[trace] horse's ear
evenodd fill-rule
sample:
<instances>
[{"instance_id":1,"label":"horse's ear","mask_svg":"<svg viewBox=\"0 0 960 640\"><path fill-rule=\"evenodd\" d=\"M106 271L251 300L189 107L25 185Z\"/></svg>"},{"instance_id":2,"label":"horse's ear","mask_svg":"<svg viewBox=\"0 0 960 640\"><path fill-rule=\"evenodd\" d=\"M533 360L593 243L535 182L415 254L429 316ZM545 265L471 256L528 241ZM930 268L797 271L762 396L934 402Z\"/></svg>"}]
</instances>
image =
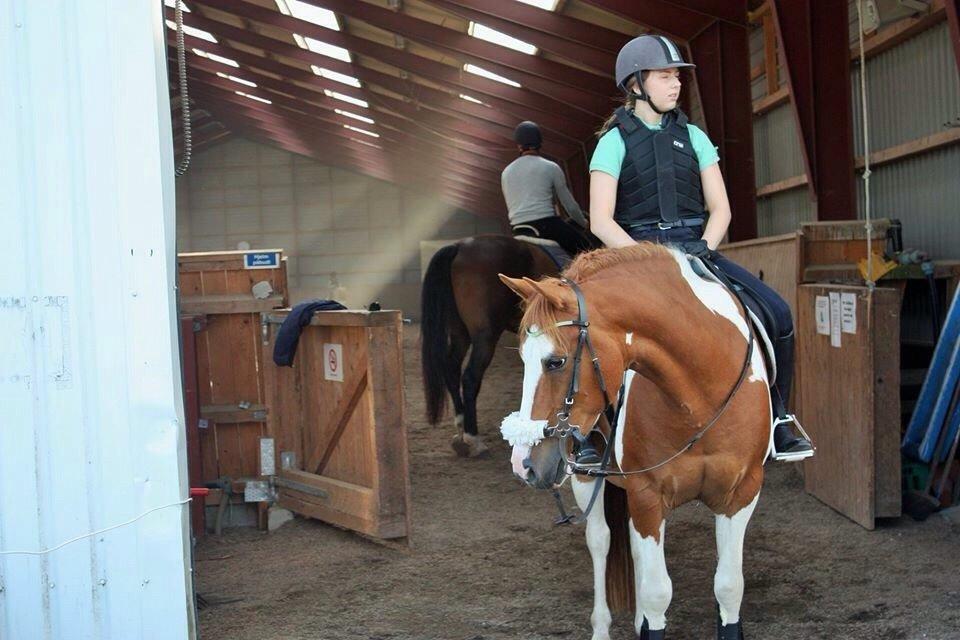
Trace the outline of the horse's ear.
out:
<instances>
[{"instance_id":1,"label":"horse's ear","mask_svg":"<svg viewBox=\"0 0 960 640\"><path fill-rule=\"evenodd\" d=\"M531 281L525 278L524 279L512 278L501 273L497 275L501 281L509 288L521 298L525 300L529 299L536 291L535 287L530 284Z\"/></svg>"},{"instance_id":2,"label":"horse's ear","mask_svg":"<svg viewBox=\"0 0 960 640\"><path fill-rule=\"evenodd\" d=\"M569 310L571 304L573 303L572 292L556 278L549 278L540 281L536 281L525 277L524 281L539 293L553 306L559 310Z\"/></svg>"}]
</instances>

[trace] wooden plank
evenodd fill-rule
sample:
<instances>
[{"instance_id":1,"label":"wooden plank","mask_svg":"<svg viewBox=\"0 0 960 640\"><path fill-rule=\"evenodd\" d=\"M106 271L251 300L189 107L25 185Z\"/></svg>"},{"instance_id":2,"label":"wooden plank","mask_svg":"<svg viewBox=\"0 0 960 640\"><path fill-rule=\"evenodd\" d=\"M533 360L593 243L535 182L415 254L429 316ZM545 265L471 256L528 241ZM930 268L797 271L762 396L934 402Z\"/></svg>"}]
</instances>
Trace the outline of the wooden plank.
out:
<instances>
[{"instance_id":1,"label":"wooden plank","mask_svg":"<svg viewBox=\"0 0 960 640\"><path fill-rule=\"evenodd\" d=\"M796 279L799 239L795 232L790 234L785 234L723 245L719 249L722 254L759 277L785 299L790 306L792 314L796 317Z\"/></svg>"},{"instance_id":2,"label":"wooden plank","mask_svg":"<svg viewBox=\"0 0 960 640\"><path fill-rule=\"evenodd\" d=\"M336 423L326 443L322 445L318 442L317 446L311 454L306 465L306 469L312 469L315 474L322 474L328 463L347 425L350 421L361 399L367 390L367 384L368 376L364 372L352 386L349 394L345 395L343 406L338 406L331 414L336 417Z\"/></svg>"},{"instance_id":3,"label":"wooden plank","mask_svg":"<svg viewBox=\"0 0 960 640\"><path fill-rule=\"evenodd\" d=\"M284 299L283 295L272 295L262 299L258 299L248 294L223 294L192 296L185 296L180 298L180 312L186 314L221 314L244 313L257 313L270 311L284 305Z\"/></svg>"},{"instance_id":4,"label":"wooden plank","mask_svg":"<svg viewBox=\"0 0 960 640\"><path fill-rule=\"evenodd\" d=\"M368 352L375 355L370 359L368 374L371 378L375 402L374 413L377 465L377 487L379 498L378 524L380 538L410 537L410 489L406 426L404 418L404 390L402 352L402 324L399 319L394 326L368 330L369 344Z\"/></svg>"},{"instance_id":5,"label":"wooden plank","mask_svg":"<svg viewBox=\"0 0 960 640\"><path fill-rule=\"evenodd\" d=\"M200 417L207 419L213 422L266 422L269 411L267 405L263 404L255 404L246 409L242 409L235 405L205 405L200 407Z\"/></svg>"},{"instance_id":6,"label":"wooden plank","mask_svg":"<svg viewBox=\"0 0 960 640\"><path fill-rule=\"evenodd\" d=\"M285 487L281 487L279 494L281 504L295 501L296 507L292 510L338 525L355 529L370 535L377 536L376 516L378 509L377 495L372 488L300 471L284 471L279 474L281 478L312 487L326 494L327 498Z\"/></svg>"},{"instance_id":7,"label":"wooden plank","mask_svg":"<svg viewBox=\"0 0 960 640\"><path fill-rule=\"evenodd\" d=\"M398 319L402 317L400 311L393 310L379 311L374 312L358 310L342 310L338 311L324 311L316 312L310 321L312 326L368 327L381 326L393 326ZM266 315L267 322L273 324L281 324L289 314L289 310L274 310Z\"/></svg>"},{"instance_id":8,"label":"wooden plank","mask_svg":"<svg viewBox=\"0 0 960 640\"><path fill-rule=\"evenodd\" d=\"M922 15L904 18L892 24L884 26L880 30L864 39L864 55L868 59L892 48L922 32L938 24L946 19L944 0L933 0L927 13ZM860 57L859 43L855 43L850 49L849 54L852 61L859 61Z\"/></svg>"},{"instance_id":9,"label":"wooden plank","mask_svg":"<svg viewBox=\"0 0 960 640\"><path fill-rule=\"evenodd\" d=\"M771 13L768 13L763 16L762 21L764 48L764 66L766 78L766 89L768 95L775 93L779 87L779 77L777 55L777 44L775 24Z\"/></svg>"},{"instance_id":10,"label":"wooden plank","mask_svg":"<svg viewBox=\"0 0 960 640\"><path fill-rule=\"evenodd\" d=\"M319 450L325 450L335 430L339 428L340 411L349 404L354 390L352 381L366 375L368 359L376 356L368 351L367 327L326 327L310 326L302 333L299 357L303 356L309 367L304 367L301 372L305 380L314 380L313 384L307 387L307 401L304 406L304 435L305 469L314 469L320 460L306 455ZM375 438L373 408L375 400L367 379L367 387L342 429L335 447L324 468L324 475L368 487L375 487L377 459L374 444ZM342 348L342 370L344 382L326 380L324 374L324 344L340 344Z\"/></svg>"},{"instance_id":11,"label":"wooden plank","mask_svg":"<svg viewBox=\"0 0 960 640\"><path fill-rule=\"evenodd\" d=\"M790 92L788 86L784 85L773 93L757 100L753 101L753 112L754 116L759 116L771 110L776 107L789 101L790 97Z\"/></svg>"},{"instance_id":12,"label":"wooden plank","mask_svg":"<svg viewBox=\"0 0 960 640\"><path fill-rule=\"evenodd\" d=\"M756 193L757 197L768 197L774 194L801 187L806 186L809 182L806 174L802 174L758 187Z\"/></svg>"},{"instance_id":13,"label":"wooden plank","mask_svg":"<svg viewBox=\"0 0 960 640\"><path fill-rule=\"evenodd\" d=\"M878 287L872 294L866 287L846 286L801 285L798 290L798 338L802 404L799 415L817 447L817 455L804 463L805 487L812 495L868 529L873 529L875 516L893 511L892 502L899 499L899 466L898 460L899 424L899 357L899 292ZM841 333L841 347L832 347L830 336L817 334L815 311L816 296L828 296L830 292L855 294L857 303L855 334Z\"/></svg>"},{"instance_id":14,"label":"wooden plank","mask_svg":"<svg viewBox=\"0 0 960 640\"><path fill-rule=\"evenodd\" d=\"M902 513L900 435L900 311L902 307L902 291L896 289L876 288L871 299L872 313L870 317L874 351L873 364L875 434L874 438L875 474L875 517L899 517Z\"/></svg>"},{"instance_id":15,"label":"wooden plank","mask_svg":"<svg viewBox=\"0 0 960 640\"><path fill-rule=\"evenodd\" d=\"M957 144L960 140L960 128L952 128L938 132L871 153L871 168L895 161L904 159L941 148ZM857 156L855 163L856 169L863 169L865 165L864 156Z\"/></svg>"},{"instance_id":16,"label":"wooden plank","mask_svg":"<svg viewBox=\"0 0 960 640\"><path fill-rule=\"evenodd\" d=\"M267 343L262 345L262 354L265 403L272 409L267 413L266 434L275 439L276 469L281 469L281 452L292 452L298 464L303 462L303 444L301 424L301 380L299 375L299 369L291 367L279 367L272 362L272 355L278 329L277 325L269 325L269 335Z\"/></svg>"}]
</instances>

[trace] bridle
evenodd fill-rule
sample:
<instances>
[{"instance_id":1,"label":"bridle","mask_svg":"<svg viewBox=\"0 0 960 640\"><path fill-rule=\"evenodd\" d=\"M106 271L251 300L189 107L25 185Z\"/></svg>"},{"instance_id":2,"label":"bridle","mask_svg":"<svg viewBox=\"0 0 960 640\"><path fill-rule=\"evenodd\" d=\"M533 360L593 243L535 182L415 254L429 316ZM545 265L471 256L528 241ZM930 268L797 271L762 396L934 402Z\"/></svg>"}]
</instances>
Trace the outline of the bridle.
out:
<instances>
[{"instance_id":1,"label":"bridle","mask_svg":"<svg viewBox=\"0 0 960 640\"><path fill-rule=\"evenodd\" d=\"M674 453L656 464L640 469L625 471L621 468L614 470L608 468L615 440L620 414L623 409L626 383L622 379L615 403L611 402L606 382L601 369L598 356L590 338L589 329L590 325L584 295L578 284L566 278L561 278L560 282L571 289L576 297L578 308L577 319L558 322L553 326L558 327L574 326L579 328L570 381L562 406L556 413L557 423L543 427L543 438L559 437L562 460L571 473L596 478L594 489L587 507L580 516L566 515L558 491L553 491L562 515L557 524L573 523L578 524L586 520L595 502L604 478L611 476L623 477L645 473L661 468L691 449L720 419L745 381L754 350L754 334L748 322L748 346L738 379L713 417ZM595 423L587 435L583 435L579 426L569 423L575 396L580 388L580 368L585 348L589 355L604 399L604 407L601 412L607 419L610 429L599 467L578 465L576 461L567 456L566 439L572 437L581 444L595 431L600 432ZM748 317L745 305L739 294L726 278L720 273L723 283L737 298L745 317Z\"/></svg>"}]
</instances>

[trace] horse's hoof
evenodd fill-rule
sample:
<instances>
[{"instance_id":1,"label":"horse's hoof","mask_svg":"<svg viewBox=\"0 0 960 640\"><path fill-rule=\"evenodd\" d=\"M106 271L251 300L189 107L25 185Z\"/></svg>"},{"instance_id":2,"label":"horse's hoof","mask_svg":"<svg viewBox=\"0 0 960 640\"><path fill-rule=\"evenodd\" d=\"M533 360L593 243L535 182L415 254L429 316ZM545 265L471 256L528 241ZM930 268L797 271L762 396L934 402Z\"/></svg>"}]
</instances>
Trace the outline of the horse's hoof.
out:
<instances>
[{"instance_id":1,"label":"horse's hoof","mask_svg":"<svg viewBox=\"0 0 960 640\"><path fill-rule=\"evenodd\" d=\"M744 640L744 637L741 623L739 622L733 624L723 625L718 620L717 631L717 640Z\"/></svg>"},{"instance_id":2,"label":"horse's hoof","mask_svg":"<svg viewBox=\"0 0 960 640\"><path fill-rule=\"evenodd\" d=\"M451 446L458 456L471 458L481 456L487 452L488 448L481 438L467 433L455 435L451 443Z\"/></svg>"}]
</instances>

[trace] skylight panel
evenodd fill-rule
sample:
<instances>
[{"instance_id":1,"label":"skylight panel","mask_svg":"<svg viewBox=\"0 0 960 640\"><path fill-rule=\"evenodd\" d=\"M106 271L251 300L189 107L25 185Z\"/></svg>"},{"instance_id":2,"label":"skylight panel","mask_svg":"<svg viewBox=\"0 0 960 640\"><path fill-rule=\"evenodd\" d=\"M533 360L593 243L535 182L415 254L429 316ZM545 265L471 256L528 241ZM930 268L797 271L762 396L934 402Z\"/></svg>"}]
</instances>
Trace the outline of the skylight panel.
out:
<instances>
[{"instance_id":1,"label":"skylight panel","mask_svg":"<svg viewBox=\"0 0 960 640\"><path fill-rule=\"evenodd\" d=\"M468 63L463 66L464 70L470 73L515 87L522 87L519 83L472 64Z\"/></svg>"},{"instance_id":2,"label":"skylight panel","mask_svg":"<svg viewBox=\"0 0 960 640\"><path fill-rule=\"evenodd\" d=\"M346 129L372 137L378 138L381 136L377 133L373 132L360 128L349 125L343 125Z\"/></svg>"},{"instance_id":3,"label":"skylight panel","mask_svg":"<svg viewBox=\"0 0 960 640\"><path fill-rule=\"evenodd\" d=\"M464 94L459 94L459 97L464 100L474 103L484 105L485 103L471 96Z\"/></svg>"},{"instance_id":4,"label":"skylight panel","mask_svg":"<svg viewBox=\"0 0 960 640\"><path fill-rule=\"evenodd\" d=\"M297 0L276 0L277 7L283 14L288 15L311 22L318 25L337 31L341 30L339 22L335 14L328 9L319 7Z\"/></svg>"},{"instance_id":5,"label":"skylight panel","mask_svg":"<svg viewBox=\"0 0 960 640\"><path fill-rule=\"evenodd\" d=\"M228 66L239 68L239 64L233 60L225 57L210 53L208 53L202 50L195 48L191 50L197 55Z\"/></svg>"},{"instance_id":6,"label":"skylight panel","mask_svg":"<svg viewBox=\"0 0 960 640\"><path fill-rule=\"evenodd\" d=\"M356 143L382 150L384 148L379 145L363 140L352 138L348 138L352 141Z\"/></svg>"},{"instance_id":7,"label":"skylight panel","mask_svg":"<svg viewBox=\"0 0 960 640\"><path fill-rule=\"evenodd\" d=\"M559 4L559 0L517 0L523 3L543 9L549 11L555 11L558 4Z\"/></svg>"},{"instance_id":8,"label":"skylight panel","mask_svg":"<svg viewBox=\"0 0 960 640\"><path fill-rule=\"evenodd\" d=\"M538 48L533 45L504 33L488 27L482 24L471 21L469 24L468 32L470 36L521 52L530 55L536 55Z\"/></svg>"},{"instance_id":9,"label":"skylight panel","mask_svg":"<svg viewBox=\"0 0 960 640\"><path fill-rule=\"evenodd\" d=\"M228 79L234 82L245 85L249 87L257 87L258 85L254 82L241 78L228 74L221 72L217 72L216 75L221 78Z\"/></svg>"},{"instance_id":10,"label":"skylight panel","mask_svg":"<svg viewBox=\"0 0 960 640\"><path fill-rule=\"evenodd\" d=\"M253 100L267 104L272 104L272 101L258 96L241 91L235 91L236 94Z\"/></svg>"},{"instance_id":11,"label":"skylight panel","mask_svg":"<svg viewBox=\"0 0 960 640\"><path fill-rule=\"evenodd\" d=\"M184 24L183 29L185 34L208 41L214 43L218 43L218 40L209 32ZM177 24L172 20L167 19L166 25L175 32L177 29Z\"/></svg>"},{"instance_id":12,"label":"skylight panel","mask_svg":"<svg viewBox=\"0 0 960 640\"><path fill-rule=\"evenodd\" d=\"M303 37L298 34L293 34L298 45L313 52L349 63L352 62L351 54L347 49L340 47L309 37Z\"/></svg>"},{"instance_id":13,"label":"skylight panel","mask_svg":"<svg viewBox=\"0 0 960 640\"><path fill-rule=\"evenodd\" d=\"M315 65L311 65L311 68L316 75L357 88L361 87L360 81L355 77L322 68Z\"/></svg>"},{"instance_id":14,"label":"skylight panel","mask_svg":"<svg viewBox=\"0 0 960 640\"><path fill-rule=\"evenodd\" d=\"M353 104L365 108L369 108L369 103L363 100L352 97L338 92L328 90L324 89L324 94L329 97Z\"/></svg>"},{"instance_id":15,"label":"skylight panel","mask_svg":"<svg viewBox=\"0 0 960 640\"><path fill-rule=\"evenodd\" d=\"M369 124L375 124L374 120L368 117L360 115L347 111L339 109L335 109L335 113L347 117Z\"/></svg>"},{"instance_id":16,"label":"skylight panel","mask_svg":"<svg viewBox=\"0 0 960 640\"><path fill-rule=\"evenodd\" d=\"M176 9L176 0L165 0L165 5L172 9ZM185 2L182 3L183 12L190 13L191 11Z\"/></svg>"}]
</instances>

